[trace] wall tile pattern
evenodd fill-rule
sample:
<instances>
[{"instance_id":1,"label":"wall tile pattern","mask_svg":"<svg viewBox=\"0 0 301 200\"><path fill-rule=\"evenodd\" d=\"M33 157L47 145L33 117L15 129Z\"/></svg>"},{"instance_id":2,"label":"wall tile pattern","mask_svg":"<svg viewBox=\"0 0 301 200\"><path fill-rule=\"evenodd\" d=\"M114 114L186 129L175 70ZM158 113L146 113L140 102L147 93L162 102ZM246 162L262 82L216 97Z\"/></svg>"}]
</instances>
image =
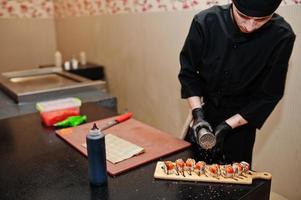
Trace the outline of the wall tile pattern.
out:
<instances>
[{"instance_id":1,"label":"wall tile pattern","mask_svg":"<svg viewBox=\"0 0 301 200\"><path fill-rule=\"evenodd\" d=\"M58 17L81 16L92 16L104 14L136 13L145 12L179 11L182 10L201 10L216 4L225 4L230 2L232 0L0 0L0 18L47 18ZM301 4L301 0L283 0L282 5L292 5Z\"/></svg>"},{"instance_id":2,"label":"wall tile pattern","mask_svg":"<svg viewBox=\"0 0 301 200\"><path fill-rule=\"evenodd\" d=\"M55 12L56 16L59 17L78 16L108 14L128 13L147 12L174 11L187 10L199 10L204 9L216 4L226 4L232 1L230 0L74 0L54 0ZM301 0L283 0L282 5L290 5L301 4Z\"/></svg>"},{"instance_id":3,"label":"wall tile pattern","mask_svg":"<svg viewBox=\"0 0 301 200\"><path fill-rule=\"evenodd\" d=\"M0 18L49 18L54 16L54 11L53 0L0 0Z\"/></svg>"}]
</instances>

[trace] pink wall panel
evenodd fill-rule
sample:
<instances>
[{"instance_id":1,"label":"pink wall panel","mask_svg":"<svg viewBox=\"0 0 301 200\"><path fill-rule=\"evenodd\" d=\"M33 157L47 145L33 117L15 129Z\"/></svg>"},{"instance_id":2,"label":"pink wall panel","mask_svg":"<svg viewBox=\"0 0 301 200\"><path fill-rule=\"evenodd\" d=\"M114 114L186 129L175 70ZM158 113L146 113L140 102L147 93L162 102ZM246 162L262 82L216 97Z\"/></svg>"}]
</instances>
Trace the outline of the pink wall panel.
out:
<instances>
[{"instance_id":1,"label":"pink wall panel","mask_svg":"<svg viewBox=\"0 0 301 200\"><path fill-rule=\"evenodd\" d=\"M31 18L46 18L57 17L80 16L91 16L105 14L132 13L145 12L179 11L182 10L201 10L216 4L225 4L230 2L232 0L0 0L0 18L14 18L18 17ZM301 0L283 0L282 5L290 5L301 4Z\"/></svg>"},{"instance_id":2,"label":"pink wall panel","mask_svg":"<svg viewBox=\"0 0 301 200\"><path fill-rule=\"evenodd\" d=\"M19 17L32 18L47 18L52 17L54 16L54 12L53 1L51 0L0 0L0 18L15 18Z\"/></svg>"}]
</instances>

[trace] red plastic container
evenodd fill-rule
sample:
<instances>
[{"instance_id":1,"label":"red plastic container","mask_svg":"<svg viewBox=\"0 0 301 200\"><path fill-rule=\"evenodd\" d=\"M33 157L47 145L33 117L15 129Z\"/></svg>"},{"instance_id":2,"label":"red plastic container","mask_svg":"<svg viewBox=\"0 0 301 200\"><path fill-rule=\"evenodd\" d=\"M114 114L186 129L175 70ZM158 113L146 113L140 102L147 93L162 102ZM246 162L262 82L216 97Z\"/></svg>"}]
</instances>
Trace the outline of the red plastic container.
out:
<instances>
[{"instance_id":1,"label":"red plastic container","mask_svg":"<svg viewBox=\"0 0 301 200\"><path fill-rule=\"evenodd\" d=\"M41 111L40 112L41 119L44 124L48 126L52 126L56 123L66 119L67 117L80 115L80 112L81 100L77 98L73 98L69 97L71 98L67 98L49 101L39 102L36 105L37 110Z\"/></svg>"}]
</instances>

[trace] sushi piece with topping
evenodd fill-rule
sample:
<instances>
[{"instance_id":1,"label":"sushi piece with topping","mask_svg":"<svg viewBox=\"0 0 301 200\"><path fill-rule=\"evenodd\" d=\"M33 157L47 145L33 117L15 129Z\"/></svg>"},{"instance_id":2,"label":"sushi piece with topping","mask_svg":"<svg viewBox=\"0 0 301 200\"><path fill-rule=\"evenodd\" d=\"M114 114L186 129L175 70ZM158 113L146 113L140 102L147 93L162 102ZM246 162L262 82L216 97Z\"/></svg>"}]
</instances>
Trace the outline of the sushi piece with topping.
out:
<instances>
[{"instance_id":1,"label":"sushi piece with topping","mask_svg":"<svg viewBox=\"0 0 301 200\"><path fill-rule=\"evenodd\" d=\"M188 158L185 163L185 165L184 170L188 172L189 175L193 175L191 174L194 169L195 165L195 163L196 163L194 159Z\"/></svg>"},{"instance_id":2,"label":"sushi piece with topping","mask_svg":"<svg viewBox=\"0 0 301 200\"><path fill-rule=\"evenodd\" d=\"M243 167L243 173L247 174L249 172L250 168L250 164L244 161L240 162L240 163Z\"/></svg>"},{"instance_id":3,"label":"sushi piece with topping","mask_svg":"<svg viewBox=\"0 0 301 200\"><path fill-rule=\"evenodd\" d=\"M164 161L164 166L163 164L162 168L167 175L172 174L176 172L176 167L174 162L168 161Z\"/></svg>"},{"instance_id":4,"label":"sushi piece with topping","mask_svg":"<svg viewBox=\"0 0 301 200\"><path fill-rule=\"evenodd\" d=\"M181 174L185 177L184 170L185 172L185 161L184 163L183 159L177 159L175 163L176 165L176 170L178 175Z\"/></svg>"},{"instance_id":5,"label":"sushi piece with topping","mask_svg":"<svg viewBox=\"0 0 301 200\"><path fill-rule=\"evenodd\" d=\"M242 175L243 171L243 165L240 163L233 163L232 166L234 170L236 178L237 177L238 177Z\"/></svg>"},{"instance_id":6,"label":"sushi piece with topping","mask_svg":"<svg viewBox=\"0 0 301 200\"><path fill-rule=\"evenodd\" d=\"M238 179L234 178L235 174L235 170L233 169L232 165L228 164L230 165L224 165L220 167L221 171L221 175L225 178L231 178L235 180L236 180Z\"/></svg>"},{"instance_id":7,"label":"sushi piece with topping","mask_svg":"<svg viewBox=\"0 0 301 200\"><path fill-rule=\"evenodd\" d=\"M218 164L214 164L209 166L208 165L207 170L212 177L219 179L220 174L221 176L220 166Z\"/></svg>"},{"instance_id":8,"label":"sushi piece with topping","mask_svg":"<svg viewBox=\"0 0 301 200\"><path fill-rule=\"evenodd\" d=\"M205 169L206 167L206 163L203 161L198 161L195 165L194 169L195 173L199 176L203 174L206 176L207 176L206 173Z\"/></svg>"}]
</instances>

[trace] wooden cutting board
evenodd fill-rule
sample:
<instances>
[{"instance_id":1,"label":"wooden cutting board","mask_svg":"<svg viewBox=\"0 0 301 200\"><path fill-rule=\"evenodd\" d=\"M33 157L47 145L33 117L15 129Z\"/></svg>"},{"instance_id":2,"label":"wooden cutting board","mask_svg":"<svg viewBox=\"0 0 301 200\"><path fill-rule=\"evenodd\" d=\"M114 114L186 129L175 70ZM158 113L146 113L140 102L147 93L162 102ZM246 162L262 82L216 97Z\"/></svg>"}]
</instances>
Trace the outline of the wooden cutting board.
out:
<instances>
[{"instance_id":1,"label":"wooden cutting board","mask_svg":"<svg viewBox=\"0 0 301 200\"><path fill-rule=\"evenodd\" d=\"M259 172L249 171L249 173L234 179L232 178L225 178L223 177L215 178L209 175L208 176L202 175L199 176L195 173L193 171L191 175L188 174L188 172L184 172L185 177L182 175L171 174L167 175L162 168L163 165L164 167L164 162L160 161L158 162L157 163L156 168L154 173L154 177L158 179L172 180L185 181L193 181L208 182L221 183L242 184L252 184L253 179L260 179L271 180L272 176L270 173L266 172Z\"/></svg>"},{"instance_id":2,"label":"wooden cutting board","mask_svg":"<svg viewBox=\"0 0 301 200\"><path fill-rule=\"evenodd\" d=\"M142 147L144 149L144 153L138 155L128 159L115 164L107 161L107 170L110 175L117 175L128 170L164 156L184 149L190 146L190 143L179 139L171 135L132 118L110 128L105 130L103 134L112 134L117 136L132 143ZM67 142L75 148L84 155L87 156L87 150L83 145L86 141L86 136L89 131L92 127L94 122L75 127L63 129L56 131L56 134ZM95 122L99 128L103 127L106 123L116 118L117 117L107 118L108 119L100 120Z\"/></svg>"}]
</instances>

